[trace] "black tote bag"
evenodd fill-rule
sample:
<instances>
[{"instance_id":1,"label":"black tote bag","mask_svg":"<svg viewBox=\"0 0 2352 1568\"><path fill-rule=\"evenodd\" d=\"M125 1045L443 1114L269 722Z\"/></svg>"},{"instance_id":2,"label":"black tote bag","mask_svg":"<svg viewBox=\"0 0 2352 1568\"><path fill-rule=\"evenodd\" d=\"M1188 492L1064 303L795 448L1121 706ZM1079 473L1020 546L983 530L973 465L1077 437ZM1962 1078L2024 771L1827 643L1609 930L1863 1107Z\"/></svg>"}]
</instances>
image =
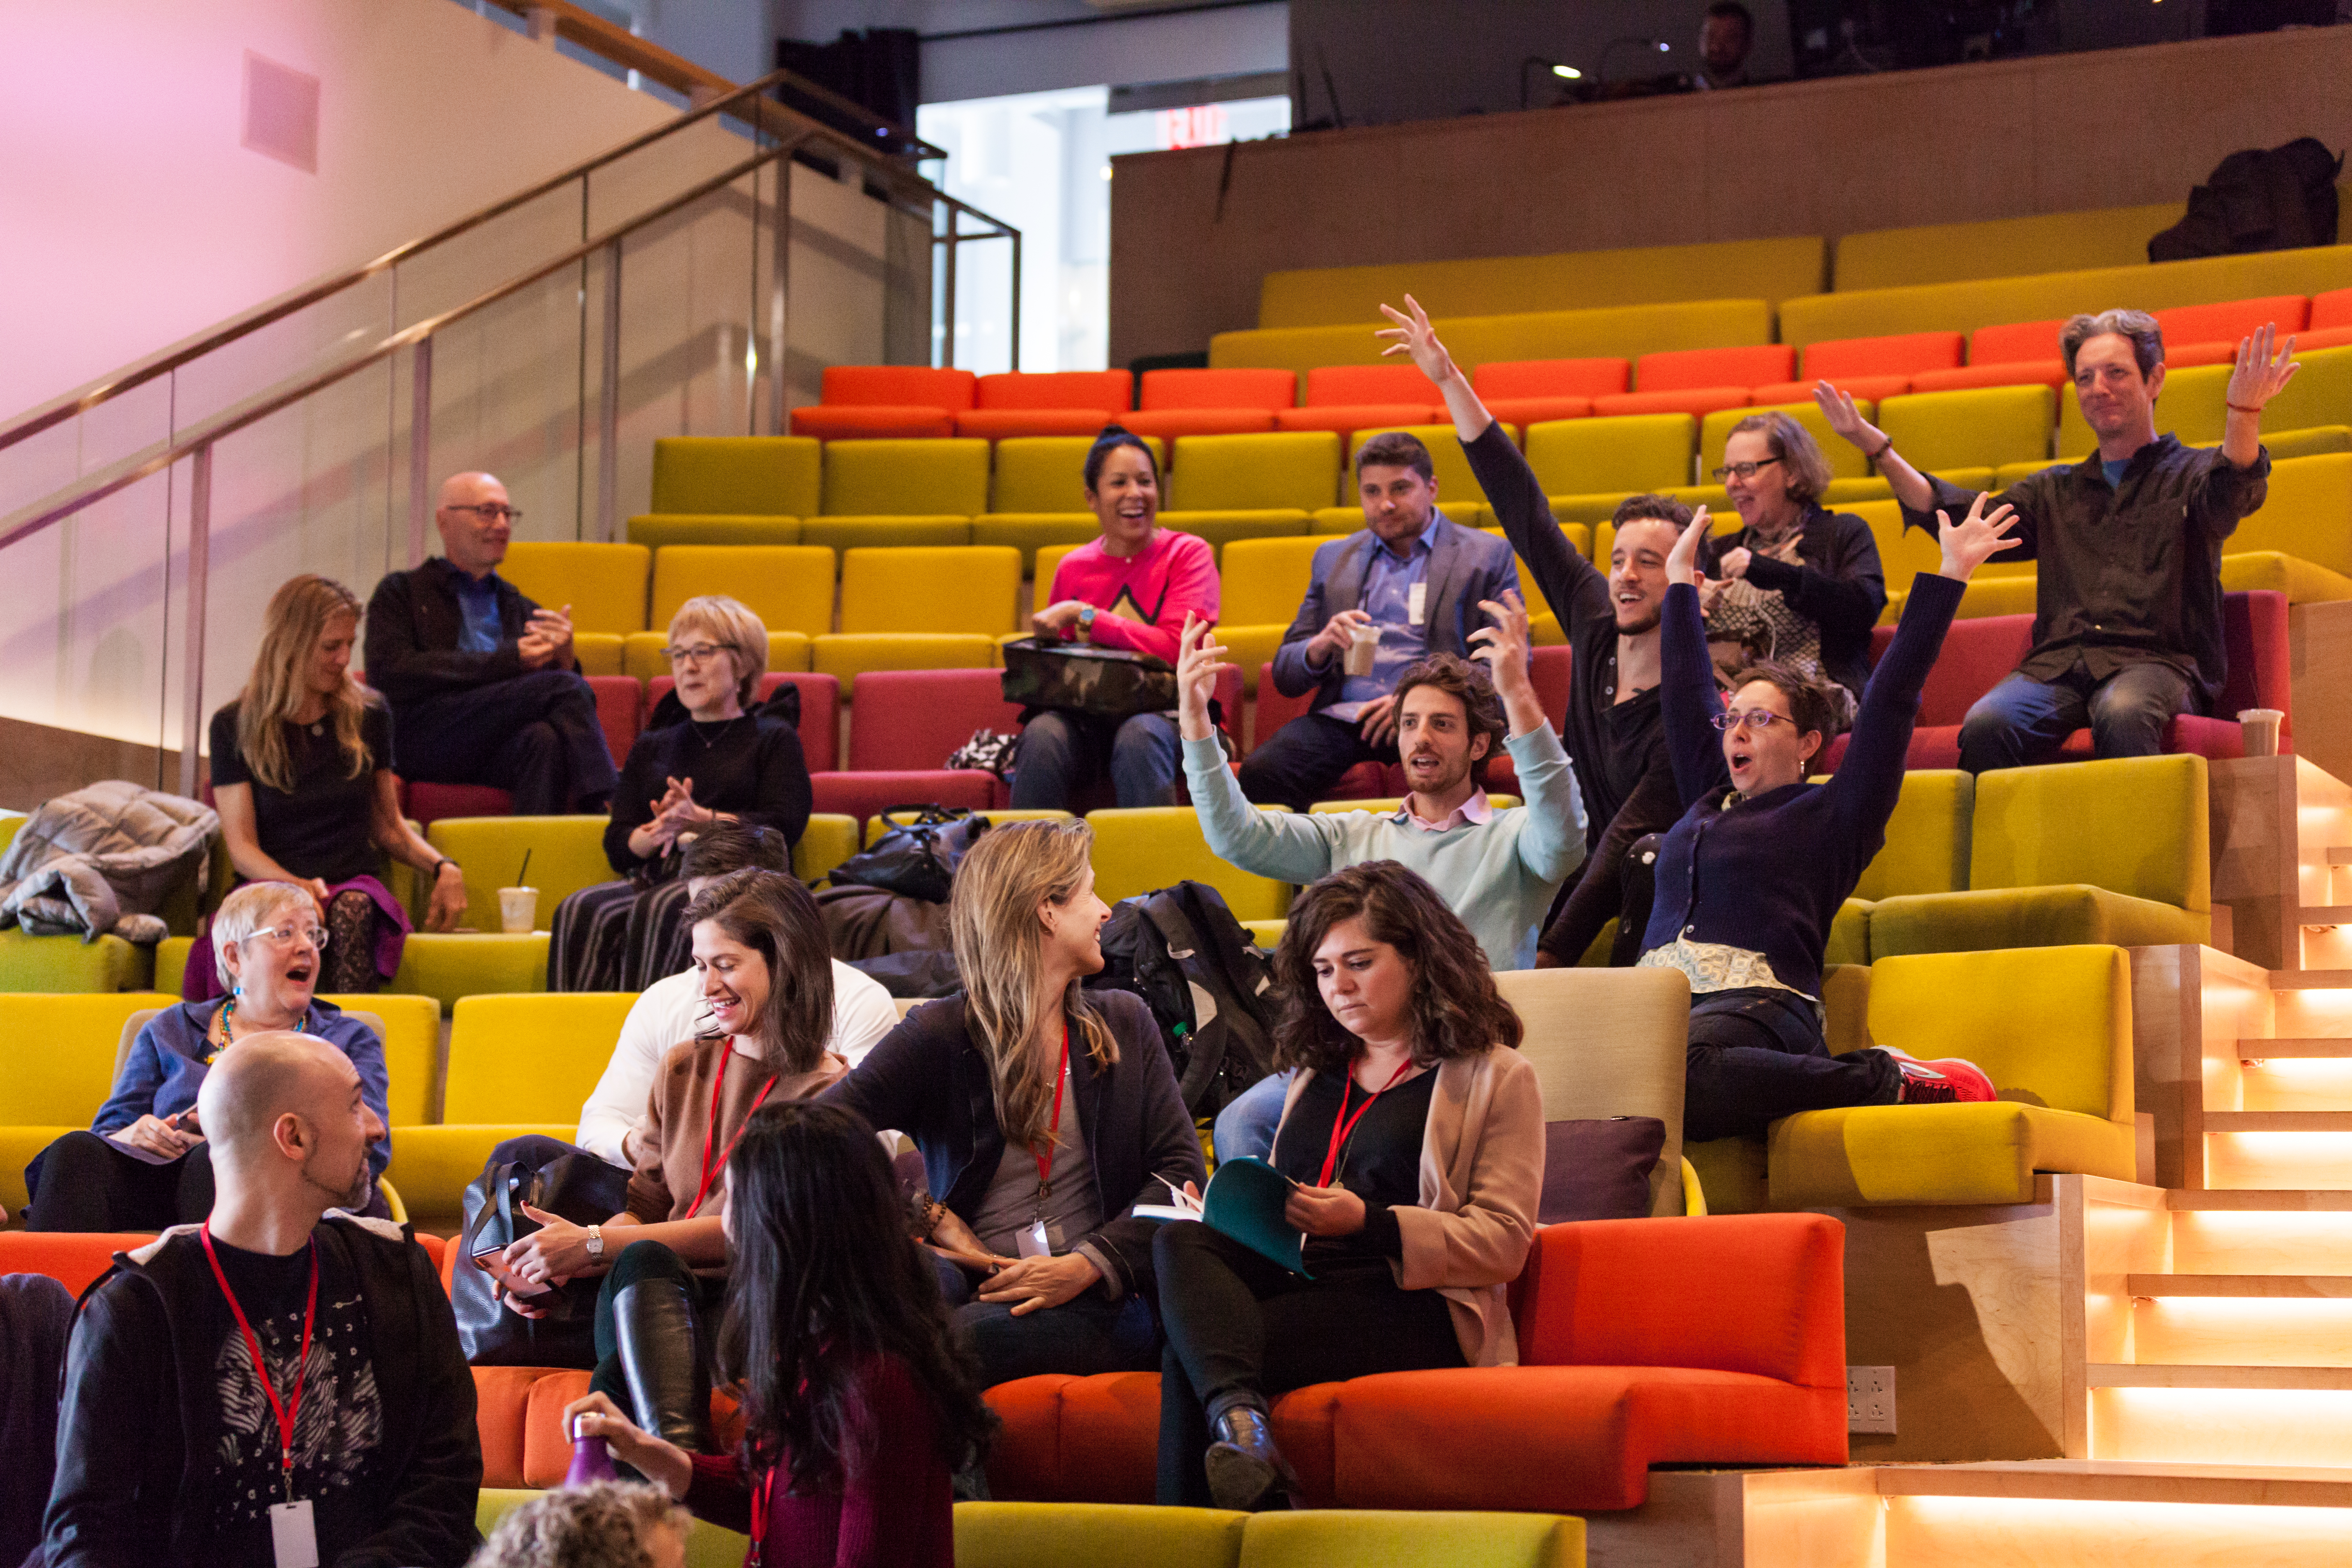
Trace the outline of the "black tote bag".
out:
<instances>
[{"instance_id":1,"label":"black tote bag","mask_svg":"<svg viewBox=\"0 0 2352 1568\"><path fill-rule=\"evenodd\" d=\"M540 1226L522 1212L524 1204L582 1226L601 1223L625 1207L629 1173L582 1151L560 1155L536 1169L520 1161L492 1162L465 1194L463 1231L454 1243L460 1250L451 1274L451 1295L464 1358L471 1365L527 1365L586 1369L594 1367L593 1316L602 1278L577 1278L539 1300L549 1309L546 1318L528 1319L504 1307L498 1281L472 1260L477 1255L529 1236Z\"/></svg>"}]
</instances>

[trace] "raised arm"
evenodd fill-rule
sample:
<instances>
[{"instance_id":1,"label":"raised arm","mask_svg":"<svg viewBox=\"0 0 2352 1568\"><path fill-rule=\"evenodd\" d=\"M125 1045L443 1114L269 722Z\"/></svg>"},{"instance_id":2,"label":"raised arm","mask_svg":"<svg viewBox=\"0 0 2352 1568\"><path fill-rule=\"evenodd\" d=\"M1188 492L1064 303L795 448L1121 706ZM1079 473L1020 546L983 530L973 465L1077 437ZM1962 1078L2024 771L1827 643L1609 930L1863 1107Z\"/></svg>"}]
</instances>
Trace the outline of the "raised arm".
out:
<instances>
[{"instance_id":1,"label":"raised arm","mask_svg":"<svg viewBox=\"0 0 2352 1568\"><path fill-rule=\"evenodd\" d=\"M1723 707L1714 679L1699 599L1698 551L1710 525L1706 509L1701 506L1668 556L1666 566L1669 585L1662 609L1660 698L1663 725L1681 807L1685 810L1722 785L1721 744L1713 721Z\"/></svg>"},{"instance_id":2,"label":"raised arm","mask_svg":"<svg viewBox=\"0 0 2352 1568\"><path fill-rule=\"evenodd\" d=\"M1853 396L1822 380L1815 386L1814 398L1832 429L1870 458L1881 478L1887 479L1895 498L1909 510L1923 510L1935 504L1928 480L1898 454L1885 432L1863 418Z\"/></svg>"},{"instance_id":3,"label":"raised arm","mask_svg":"<svg viewBox=\"0 0 2352 1568\"><path fill-rule=\"evenodd\" d=\"M2268 322L2253 335L2241 342L2225 395L2227 414L2221 452L2234 468L2252 468L2261 455L2259 430L2261 415L2267 403L2281 392L2301 366L2292 359L2295 341L2291 334L2273 354L2275 325Z\"/></svg>"},{"instance_id":4,"label":"raised arm","mask_svg":"<svg viewBox=\"0 0 2352 1568\"><path fill-rule=\"evenodd\" d=\"M1331 845L1312 814L1276 814L1260 811L1244 797L1213 732L1207 707L1226 649L1213 642L1210 627L1192 618L1183 629L1178 664L1179 726L1188 785L1205 840L1213 854L1244 870L1304 886L1332 871Z\"/></svg>"},{"instance_id":5,"label":"raised arm","mask_svg":"<svg viewBox=\"0 0 2352 1568\"><path fill-rule=\"evenodd\" d=\"M1375 337L1383 341L1382 358L1405 353L1440 391L1459 438L1466 445L1475 440L1494 424L1493 418L1438 339L1427 314L1410 293L1404 295L1406 312L1381 303L1380 309L1393 325L1375 331Z\"/></svg>"}]
</instances>

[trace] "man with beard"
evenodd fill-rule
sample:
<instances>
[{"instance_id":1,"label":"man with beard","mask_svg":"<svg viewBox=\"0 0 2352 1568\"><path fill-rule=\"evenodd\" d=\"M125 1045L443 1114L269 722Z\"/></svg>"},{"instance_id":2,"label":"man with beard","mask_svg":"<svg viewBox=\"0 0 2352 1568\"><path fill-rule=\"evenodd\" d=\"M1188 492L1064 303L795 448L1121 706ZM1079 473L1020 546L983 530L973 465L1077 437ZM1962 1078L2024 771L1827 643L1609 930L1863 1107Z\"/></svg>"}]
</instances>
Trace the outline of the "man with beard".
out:
<instances>
[{"instance_id":1,"label":"man with beard","mask_svg":"<svg viewBox=\"0 0 2352 1568\"><path fill-rule=\"evenodd\" d=\"M386 1135L349 1059L330 1044L298 1032L267 1032L243 1039L221 1055L201 1087L198 1110L212 1148L216 1199L205 1224L178 1226L128 1255L89 1292L68 1350L56 1471L45 1527L49 1568L120 1568L160 1564L210 1568L460 1568L479 1542L473 1523L482 1468L473 1380L459 1350L453 1314L430 1258L394 1224L355 1217L372 1185L368 1151Z\"/></svg>"},{"instance_id":2,"label":"man with beard","mask_svg":"<svg viewBox=\"0 0 2352 1568\"><path fill-rule=\"evenodd\" d=\"M1660 721L1660 625L1666 587L1665 560L1692 516L1688 507L1662 495L1635 495L1619 503L1607 574L1579 554L1552 516L1543 488L1504 427L1495 421L1433 331L1425 311L1408 295L1405 312L1382 307L1394 326L1378 334L1391 341L1390 353L1405 352L1442 393L1469 461L1515 552L1524 561L1566 633L1573 653L1565 738L1586 807L1587 861L1539 941L1535 967L1576 964L1613 915L1621 918L1611 962L1621 967L1635 963L1649 913L1654 847L1641 841L1673 826L1682 811Z\"/></svg>"},{"instance_id":3,"label":"man with beard","mask_svg":"<svg viewBox=\"0 0 2352 1568\"><path fill-rule=\"evenodd\" d=\"M1584 822L1573 766L1541 710L1528 670L1528 616L1515 592L1478 605L1491 622L1469 639L1492 673L1446 653L1425 658L1402 672L1394 694L1397 741L1411 792L1398 809L1288 815L1255 811L1226 766L1207 711L1223 650L1195 619L1185 626L1178 665L1179 718L1187 778L1206 843L1215 855L1245 870L1302 886L1362 860L1395 860L1426 879L1476 936L1495 970L1530 967L1537 929L1559 888L1584 856ZM1237 1097L1218 1118L1214 1136L1219 1159L1267 1152L1281 1112L1286 1075L1275 1075ZM1483 793L1484 764L1499 740L1513 758L1526 805L1496 810Z\"/></svg>"}]
</instances>

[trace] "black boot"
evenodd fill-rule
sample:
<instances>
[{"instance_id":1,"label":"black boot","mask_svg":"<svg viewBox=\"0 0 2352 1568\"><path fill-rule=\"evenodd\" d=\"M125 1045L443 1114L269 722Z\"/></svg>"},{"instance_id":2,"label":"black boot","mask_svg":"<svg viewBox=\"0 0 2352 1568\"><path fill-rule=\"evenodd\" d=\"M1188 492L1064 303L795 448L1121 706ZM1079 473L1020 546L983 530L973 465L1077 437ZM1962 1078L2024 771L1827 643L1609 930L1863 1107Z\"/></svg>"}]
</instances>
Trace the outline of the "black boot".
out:
<instances>
[{"instance_id":1,"label":"black boot","mask_svg":"<svg viewBox=\"0 0 2352 1568\"><path fill-rule=\"evenodd\" d=\"M1296 1493L1298 1481L1272 1437L1266 1405L1255 1396L1244 1396L1212 1416L1213 1441L1205 1455L1205 1473L1215 1507L1227 1510L1254 1510L1275 1505L1275 1493Z\"/></svg>"},{"instance_id":2,"label":"black boot","mask_svg":"<svg viewBox=\"0 0 2352 1568\"><path fill-rule=\"evenodd\" d=\"M656 1277L629 1285L613 1297L614 1326L623 1373L638 1426L691 1453L713 1453L715 1447L710 1423L711 1379L698 1344L695 1308L685 1285L676 1279Z\"/></svg>"}]
</instances>

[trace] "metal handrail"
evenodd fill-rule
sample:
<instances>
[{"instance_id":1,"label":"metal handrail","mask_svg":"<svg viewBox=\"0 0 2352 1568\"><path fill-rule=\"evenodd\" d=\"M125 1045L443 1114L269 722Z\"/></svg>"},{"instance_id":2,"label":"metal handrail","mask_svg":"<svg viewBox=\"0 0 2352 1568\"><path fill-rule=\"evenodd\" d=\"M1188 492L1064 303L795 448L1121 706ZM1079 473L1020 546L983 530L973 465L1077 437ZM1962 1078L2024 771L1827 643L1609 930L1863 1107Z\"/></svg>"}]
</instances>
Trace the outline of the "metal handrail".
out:
<instances>
[{"instance_id":1,"label":"metal handrail","mask_svg":"<svg viewBox=\"0 0 2352 1568\"><path fill-rule=\"evenodd\" d=\"M488 205L425 237L402 245L366 263L312 284L225 322L194 342L123 368L108 379L45 405L0 430L0 450L105 403L359 284L695 124L725 113L749 99L760 105L754 114L739 114L768 132L770 116L782 117L797 147L819 141L832 142L861 163L885 170L897 179L920 181L850 137L763 96L773 87L803 81L794 73L781 69L714 100L530 187ZM992 223L997 221L936 190L932 199L949 202Z\"/></svg>"}]
</instances>

